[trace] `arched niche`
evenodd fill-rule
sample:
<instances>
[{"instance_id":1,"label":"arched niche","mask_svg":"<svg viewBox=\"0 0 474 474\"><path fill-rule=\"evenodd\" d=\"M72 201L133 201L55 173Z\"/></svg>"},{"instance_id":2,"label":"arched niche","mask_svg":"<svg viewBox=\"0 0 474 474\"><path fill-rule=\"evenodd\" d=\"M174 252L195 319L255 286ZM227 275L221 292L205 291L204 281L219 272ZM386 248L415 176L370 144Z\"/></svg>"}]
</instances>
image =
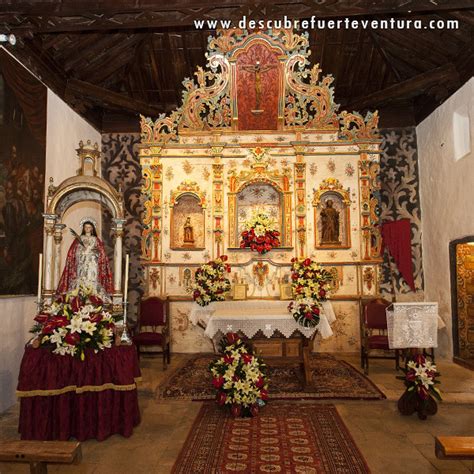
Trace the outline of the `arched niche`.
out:
<instances>
[{"instance_id":1,"label":"arched niche","mask_svg":"<svg viewBox=\"0 0 474 474\"><path fill-rule=\"evenodd\" d=\"M201 191L196 182L190 181L184 181L171 193L170 200L170 247L174 250L203 250L205 247L205 219L206 197L205 193Z\"/></svg>"},{"instance_id":2,"label":"arched niche","mask_svg":"<svg viewBox=\"0 0 474 474\"><path fill-rule=\"evenodd\" d=\"M91 146L90 141L85 145L81 142L77 151L81 164L76 176L68 178L55 187L51 177L47 198L47 211L43 214L44 218L45 241L44 247L43 285L42 292L44 302L49 305L56 290L61 273L61 260L63 233L66 226L62 221L66 212L78 203L91 202L99 203L110 210L113 217L115 242L113 267L114 271L114 293L112 297L115 308L121 307L123 299L122 288L122 247L123 227L125 222L123 200L121 194L106 181L97 175L99 164L100 152L97 145Z\"/></svg>"},{"instance_id":3,"label":"arched niche","mask_svg":"<svg viewBox=\"0 0 474 474\"><path fill-rule=\"evenodd\" d=\"M258 177L245 182L240 185L235 192L229 192L229 248L238 248L240 244L241 233L244 229L244 221L251 217L253 211L259 210L272 216L278 224L278 230L280 233L280 240L282 247L291 246L291 193L282 189L278 182L262 177Z\"/></svg>"},{"instance_id":4,"label":"arched niche","mask_svg":"<svg viewBox=\"0 0 474 474\"><path fill-rule=\"evenodd\" d=\"M245 229L245 221L251 218L254 213L258 212L262 212L274 219L277 225L277 229L283 237L284 231L283 220L284 202L283 193L273 184L263 181L249 182L237 193L236 206L236 220L235 224L237 229L237 234L239 237Z\"/></svg>"},{"instance_id":5,"label":"arched niche","mask_svg":"<svg viewBox=\"0 0 474 474\"><path fill-rule=\"evenodd\" d=\"M320 249L336 248L337 249L346 249L351 247L350 210L350 196L349 191L343 188L341 183L336 178L328 178L322 182L318 190L315 190L313 200L314 214L315 248Z\"/></svg>"}]
</instances>

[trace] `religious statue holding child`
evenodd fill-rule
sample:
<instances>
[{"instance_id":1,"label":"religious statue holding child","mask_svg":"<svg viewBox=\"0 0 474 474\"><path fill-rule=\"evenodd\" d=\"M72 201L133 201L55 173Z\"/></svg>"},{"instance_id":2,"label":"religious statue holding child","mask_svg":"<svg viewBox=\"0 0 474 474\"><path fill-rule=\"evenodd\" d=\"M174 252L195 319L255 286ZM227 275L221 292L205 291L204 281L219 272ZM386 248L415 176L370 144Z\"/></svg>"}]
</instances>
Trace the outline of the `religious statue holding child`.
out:
<instances>
[{"instance_id":1,"label":"religious statue holding child","mask_svg":"<svg viewBox=\"0 0 474 474\"><path fill-rule=\"evenodd\" d=\"M67 256L65 266L57 290L57 294L64 294L81 286L91 289L105 301L110 303L113 290L113 285L112 274L109 263L102 240L97 236L96 227L96 221L90 217L86 217L80 221L81 235L79 235L71 229L75 238L69 249Z\"/></svg>"}]
</instances>

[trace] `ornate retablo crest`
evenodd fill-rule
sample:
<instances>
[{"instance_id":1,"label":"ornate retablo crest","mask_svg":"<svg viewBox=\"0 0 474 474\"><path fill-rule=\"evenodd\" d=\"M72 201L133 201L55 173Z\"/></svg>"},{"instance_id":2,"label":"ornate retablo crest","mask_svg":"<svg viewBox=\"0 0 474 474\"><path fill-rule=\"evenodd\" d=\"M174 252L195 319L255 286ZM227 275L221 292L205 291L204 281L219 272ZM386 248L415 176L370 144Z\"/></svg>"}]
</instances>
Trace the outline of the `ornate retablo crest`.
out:
<instances>
[{"instance_id":1,"label":"ornate retablo crest","mask_svg":"<svg viewBox=\"0 0 474 474\"><path fill-rule=\"evenodd\" d=\"M155 120L141 116L142 143L161 144L177 140L180 131L245 130L332 130L341 132L341 138L356 140L377 138L378 114L369 112L365 118L355 112L351 113L344 111L338 114L339 105L334 102L333 75L323 76L318 64L310 66L308 59L310 55L308 33L297 34L290 30L279 29L249 34L247 30L233 29L229 30L218 30L216 37L209 37L206 68L198 67L193 78L185 78L183 84L182 105L169 115L162 114Z\"/></svg>"}]
</instances>

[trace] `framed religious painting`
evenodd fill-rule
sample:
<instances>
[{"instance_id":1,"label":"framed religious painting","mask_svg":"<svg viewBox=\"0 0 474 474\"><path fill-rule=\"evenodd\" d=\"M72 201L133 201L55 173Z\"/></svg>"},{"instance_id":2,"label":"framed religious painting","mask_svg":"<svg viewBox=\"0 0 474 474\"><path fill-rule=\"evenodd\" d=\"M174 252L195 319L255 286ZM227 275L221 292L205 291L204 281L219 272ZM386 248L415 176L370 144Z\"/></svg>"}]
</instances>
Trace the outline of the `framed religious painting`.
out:
<instances>
[{"instance_id":1,"label":"framed religious painting","mask_svg":"<svg viewBox=\"0 0 474 474\"><path fill-rule=\"evenodd\" d=\"M349 190L344 189L339 181L334 178L328 178L322 182L318 189L314 191L313 203L314 213L315 248L320 249L346 249L351 247L350 234L350 197Z\"/></svg>"},{"instance_id":2,"label":"framed religious painting","mask_svg":"<svg viewBox=\"0 0 474 474\"><path fill-rule=\"evenodd\" d=\"M8 295L31 294L36 292L38 279L38 257L43 247L44 177L45 171L46 147L46 116L47 88L5 51L0 48L0 295Z\"/></svg>"}]
</instances>

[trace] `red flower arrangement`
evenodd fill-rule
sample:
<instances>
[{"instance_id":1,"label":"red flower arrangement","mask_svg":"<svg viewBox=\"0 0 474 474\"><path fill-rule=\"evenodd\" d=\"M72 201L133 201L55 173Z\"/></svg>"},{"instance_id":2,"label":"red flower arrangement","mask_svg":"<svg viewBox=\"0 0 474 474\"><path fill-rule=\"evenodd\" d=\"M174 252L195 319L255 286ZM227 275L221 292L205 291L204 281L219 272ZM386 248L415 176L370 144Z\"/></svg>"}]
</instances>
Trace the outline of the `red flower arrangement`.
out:
<instances>
[{"instance_id":1,"label":"red flower arrangement","mask_svg":"<svg viewBox=\"0 0 474 474\"><path fill-rule=\"evenodd\" d=\"M245 222L246 230L242 232L241 236L242 238L240 245L241 248L248 248L261 254L268 252L274 248L280 246L280 241L279 239L280 233L275 229L276 225L274 220L262 213L257 213L249 220Z\"/></svg>"},{"instance_id":2,"label":"red flower arrangement","mask_svg":"<svg viewBox=\"0 0 474 474\"><path fill-rule=\"evenodd\" d=\"M437 379L440 375L435 365L429 361L421 354L416 354L407 363L405 368L402 368L404 376L397 376L398 379L403 380L406 388L405 392L400 399L398 403L399 410L405 415L411 415L413 412L418 411L418 416L422 419L426 419L426 414L435 414L437 410L435 399L441 401L441 394L436 385L440 383Z\"/></svg>"},{"instance_id":3,"label":"red flower arrangement","mask_svg":"<svg viewBox=\"0 0 474 474\"><path fill-rule=\"evenodd\" d=\"M212 382L217 391L216 401L219 405L229 407L233 417L244 416L257 416L260 407L264 406L268 398L268 382L265 372L266 366L244 342L236 333L229 333L221 340L221 348L222 356L210 364L209 368L213 377Z\"/></svg>"},{"instance_id":4,"label":"red flower arrangement","mask_svg":"<svg viewBox=\"0 0 474 474\"><path fill-rule=\"evenodd\" d=\"M314 327L318 325L320 319L321 303L326 300L334 284L334 276L310 258L301 259L293 258L291 278L292 282L292 289L294 301L289 304L288 309L298 323L305 327Z\"/></svg>"},{"instance_id":5,"label":"red flower arrangement","mask_svg":"<svg viewBox=\"0 0 474 474\"><path fill-rule=\"evenodd\" d=\"M231 287L230 281L225 275L231 271L231 267L227 262L228 258L225 254L212 261L210 261L206 264L201 265L195 274L195 280L192 289L193 300L201 306L205 306L209 304L213 301L221 301L225 300L225 293L229 291Z\"/></svg>"},{"instance_id":6,"label":"red flower arrangement","mask_svg":"<svg viewBox=\"0 0 474 474\"><path fill-rule=\"evenodd\" d=\"M112 315L104 309L104 301L89 288L80 287L64 295L58 295L48 310L34 317L36 323L31 331L35 336L33 347L43 346L52 350L54 354L75 356L84 361L86 348L91 348L97 351L112 347L115 323Z\"/></svg>"}]
</instances>

